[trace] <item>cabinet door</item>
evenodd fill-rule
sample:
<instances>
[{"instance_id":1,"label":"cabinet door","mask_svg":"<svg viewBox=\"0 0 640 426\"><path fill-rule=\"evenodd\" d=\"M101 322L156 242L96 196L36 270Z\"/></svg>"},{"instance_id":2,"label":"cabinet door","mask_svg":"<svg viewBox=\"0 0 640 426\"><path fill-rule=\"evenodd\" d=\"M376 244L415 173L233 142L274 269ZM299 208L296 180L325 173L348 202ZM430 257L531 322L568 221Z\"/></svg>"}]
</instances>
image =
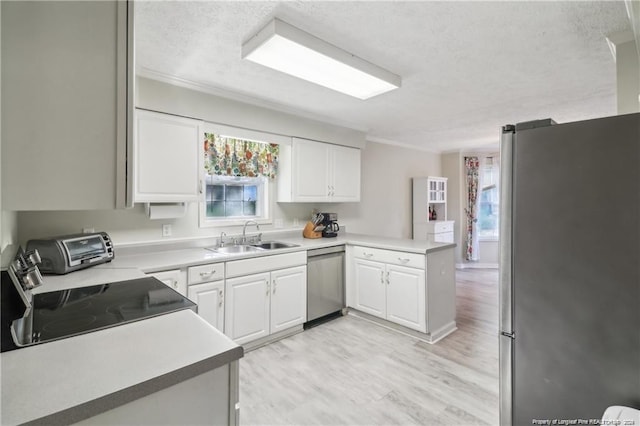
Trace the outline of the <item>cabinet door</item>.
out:
<instances>
[{"instance_id":1,"label":"cabinet door","mask_svg":"<svg viewBox=\"0 0 640 426\"><path fill-rule=\"evenodd\" d=\"M422 332L426 332L425 293L425 274L424 270L393 265L387 265L385 280L387 283L386 315L388 320L393 322Z\"/></svg>"},{"instance_id":2,"label":"cabinet door","mask_svg":"<svg viewBox=\"0 0 640 426\"><path fill-rule=\"evenodd\" d=\"M224 281L218 281L196 285L192 285L188 287L188 298L198 305L198 314L213 326L224 333Z\"/></svg>"},{"instance_id":3,"label":"cabinet door","mask_svg":"<svg viewBox=\"0 0 640 426\"><path fill-rule=\"evenodd\" d=\"M333 180L330 184L331 188L331 201L340 202L356 202L360 201L361 154L360 149L340 146L332 146L331 149L331 168Z\"/></svg>"},{"instance_id":4,"label":"cabinet door","mask_svg":"<svg viewBox=\"0 0 640 426\"><path fill-rule=\"evenodd\" d=\"M134 144L134 202L174 202L197 201L199 196L199 174L201 168L198 160L199 156L201 128L201 122L165 114L154 113L148 111L136 110L136 124Z\"/></svg>"},{"instance_id":5,"label":"cabinet door","mask_svg":"<svg viewBox=\"0 0 640 426\"><path fill-rule=\"evenodd\" d=\"M169 271L156 272L148 274L154 277L161 281L168 286L172 288L184 296L187 296L187 287L186 278L180 270L173 270Z\"/></svg>"},{"instance_id":6,"label":"cabinet door","mask_svg":"<svg viewBox=\"0 0 640 426\"><path fill-rule=\"evenodd\" d=\"M384 278L385 268L383 263L374 262L360 259L354 259L355 300L355 308L369 314L383 318L386 318L386 286Z\"/></svg>"},{"instance_id":7,"label":"cabinet door","mask_svg":"<svg viewBox=\"0 0 640 426\"><path fill-rule=\"evenodd\" d=\"M263 273L248 276L235 278L226 280L225 291L226 302L225 311L225 334L239 344L245 343L269 335L270 301L270 273Z\"/></svg>"},{"instance_id":8,"label":"cabinet door","mask_svg":"<svg viewBox=\"0 0 640 426\"><path fill-rule=\"evenodd\" d=\"M2 182L2 209L7 210L77 210L114 209L117 199L125 190L124 170L117 171L120 164L126 164L127 122L127 3L118 1L28 2L6 2L2 1Z\"/></svg>"},{"instance_id":9,"label":"cabinet door","mask_svg":"<svg viewBox=\"0 0 640 426\"><path fill-rule=\"evenodd\" d=\"M330 199L329 172L329 149L330 145L317 142L294 138L293 141L293 166L292 171L293 201L303 202L326 201Z\"/></svg>"},{"instance_id":10,"label":"cabinet door","mask_svg":"<svg viewBox=\"0 0 640 426\"><path fill-rule=\"evenodd\" d=\"M307 301L306 288L307 266L300 266L271 272L271 313L270 332L275 333L297 325L303 324L306 319L306 309Z\"/></svg>"}]
</instances>

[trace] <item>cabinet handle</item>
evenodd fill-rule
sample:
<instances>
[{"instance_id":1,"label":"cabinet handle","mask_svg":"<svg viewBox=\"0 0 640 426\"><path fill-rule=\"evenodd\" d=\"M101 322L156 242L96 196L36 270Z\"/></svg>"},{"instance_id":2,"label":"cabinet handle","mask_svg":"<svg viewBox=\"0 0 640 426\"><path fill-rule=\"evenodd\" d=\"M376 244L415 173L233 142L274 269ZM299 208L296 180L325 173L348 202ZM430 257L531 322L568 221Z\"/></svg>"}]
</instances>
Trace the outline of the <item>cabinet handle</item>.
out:
<instances>
[{"instance_id":1,"label":"cabinet handle","mask_svg":"<svg viewBox=\"0 0 640 426\"><path fill-rule=\"evenodd\" d=\"M268 280L266 280L266 288L267 286L266 294L269 295L270 293L270 281Z\"/></svg>"},{"instance_id":2,"label":"cabinet handle","mask_svg":"<svg viewBox=\"0 0 640 426\"><path fill-rule=\"evenodd\" d=\"M176 280L172 280L172 287L175 289L179 288L178 287L178 281Z\"/></svg>"},{"instance_id":3,"label":"cabinet handle","mask_svg":"<svg viewBox=\"0 0 640 426\"><path fill-rule=\"evenodd\" d=\"M212 271L208 272L200 272L200 277L203 278L207 276L211 276L215 274L216 272L216 270L214 268Z\"/></svg>"},{"instance_id":4,"label":"cabinet handle","mask_svg":"<svg viewBox=\"0 0 640 426\"><path fill-rule=\"evenodd\" d=\"M331 196L331 188L332 187L328 186L328 194L326 195Z\"/></svg>"},{"instance_id":5,"label":"cabinet handle","mask_svg":"<svg viewBox=\"0 0 640 426\"><path fill-rule=\"evenodd\" d=\"M386 273L386 280L388 286L390 282L389 274L388 270Z\"/></svg>"},{"instance_id":6,"label":"cabinet handle","mask_svg":"<svg viewBox=\"0 0 640 426\"><path fill-rule=\"evenodd\" d=\"M409 262L411 260L407 258L402 258L398 257L398 259L401 263L405 264Z\"/></svg>"},{"instance_id":7,"label":"cabinet handle","mask_svg":"<svg viewBox=\"0 0 640 426\"><path fill-rule=\"evenodd\" d=\"M363 256L367 258L371 258L373 255L374 254L370 253L363 252Z\"/></svg>"},{"instance_id":8,"label":"cabinet handle","mask_svg":"<svg viewBox=\"0 0 640 426\"><path fill-rule=\"evenodd\" d=\"M384 271L381 271L381 283L384 284Z\"/></svg>"},{"instance_id":9,"label":"cabinet handle","mask_svg":"<svg viewBox=\"0 0 640 426\"><path fill-rule=\"evenodd\" d=\"M276 292L276 290L277 286L276 288L277 283L276 280L273 280L273 294L277 293Z\"/></svg>"},{"instance_id":10,"label":"cabinet handle","mask_svg":"<svg viewBox=\"0 0 640 426\"><path fill-rule=\"evenodd\" d=\"M224 296L223 294L223 290L219 290L219 307L222 307L223 305L223 300Z\"/></svg>"},{"instance_id":11,"label":"cabinet handle","mask_svg":"<svg viewBox=\"0 0 640 426\"><path fill-rule=\"evenodd\" d=\"M203 181L201 178L199 181L199 193L202 194L203 192Z\"/></svg>"}]
</instances>

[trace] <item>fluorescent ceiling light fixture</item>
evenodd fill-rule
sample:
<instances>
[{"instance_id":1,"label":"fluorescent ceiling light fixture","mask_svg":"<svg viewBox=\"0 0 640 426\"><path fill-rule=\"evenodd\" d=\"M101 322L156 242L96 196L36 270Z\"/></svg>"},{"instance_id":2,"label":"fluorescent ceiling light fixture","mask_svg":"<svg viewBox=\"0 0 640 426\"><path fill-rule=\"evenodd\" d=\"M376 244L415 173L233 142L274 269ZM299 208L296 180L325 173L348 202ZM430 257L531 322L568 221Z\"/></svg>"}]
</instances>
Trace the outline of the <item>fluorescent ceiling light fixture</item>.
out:
<instances>
[{"instance_id":1,"label":"fluorescent ceiling light fixture","mask_svg":"<svg viewBox=\"0 0 640 426\"><path fill-rule=\"evenodd\" d=\"M247 59L260 64L311 82L362 99L366 99L399 88L401 84L401 78L394 74L362 59L278 19L274 19L242 46L242 58Z\"/></svg>"}]
</instances>

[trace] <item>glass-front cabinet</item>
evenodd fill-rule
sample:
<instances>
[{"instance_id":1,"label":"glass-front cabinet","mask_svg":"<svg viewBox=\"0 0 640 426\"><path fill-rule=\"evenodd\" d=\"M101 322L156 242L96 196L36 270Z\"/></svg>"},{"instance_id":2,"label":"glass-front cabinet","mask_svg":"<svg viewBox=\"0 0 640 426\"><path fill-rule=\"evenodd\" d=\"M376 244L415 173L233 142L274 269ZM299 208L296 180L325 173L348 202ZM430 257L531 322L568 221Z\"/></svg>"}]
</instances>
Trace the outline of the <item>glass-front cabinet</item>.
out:
<instances>
[{"instance_id":1,"label":"glass-front cabinet","mask_svg":"<svg viewBox=\"0 0 640 426\"><path fill-rule=\"evenodd\" d=\"M413 238L422 240L426 239L436 242L454 242L454 222L447 220L447 177L438 177L430 176L413 178Z\"/></svg>"}]
</instances>

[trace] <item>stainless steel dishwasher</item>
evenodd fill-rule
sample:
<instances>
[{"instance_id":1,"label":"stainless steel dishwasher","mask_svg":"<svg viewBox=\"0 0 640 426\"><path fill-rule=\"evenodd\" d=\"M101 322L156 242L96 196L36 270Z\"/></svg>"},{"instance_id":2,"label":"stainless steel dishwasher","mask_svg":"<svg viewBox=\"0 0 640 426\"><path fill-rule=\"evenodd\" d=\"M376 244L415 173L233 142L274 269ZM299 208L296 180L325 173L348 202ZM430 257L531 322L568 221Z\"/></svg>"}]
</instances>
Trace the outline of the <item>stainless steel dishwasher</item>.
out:
<instances>
[{"instance_id":1,"label":"stainless steel dishwasher","mask_svg":"<svg viewBox=\"0 0 640 426\"><path fill-rule=\"evenodd\" d=\"M344 283L345 279L344 268L345 251L344 246L338 246L318 249L308 250L307 255L307 318L308 326L331 318L335 315L341 314L345 304L345 288ZM313 324L308 322L316 320Z\"/></svg>"}]
</instances>

